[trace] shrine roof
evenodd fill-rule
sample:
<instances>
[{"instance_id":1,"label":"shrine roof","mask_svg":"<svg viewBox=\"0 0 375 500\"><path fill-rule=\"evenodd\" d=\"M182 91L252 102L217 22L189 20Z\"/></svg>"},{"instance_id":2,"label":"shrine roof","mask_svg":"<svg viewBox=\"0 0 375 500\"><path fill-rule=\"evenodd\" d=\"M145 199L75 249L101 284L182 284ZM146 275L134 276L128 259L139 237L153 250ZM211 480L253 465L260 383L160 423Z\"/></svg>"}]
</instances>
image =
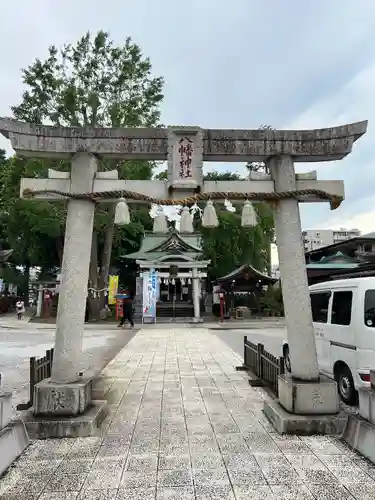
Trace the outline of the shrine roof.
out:
<instances>
[{"instance_id":1,"label":"shrine roof","mask_svg":"<svg viewBox=\"0 0 375 500\"><path fill-rule=\"evenodd\" d=\"M337 242L327 246L321 247L305 252L305 256L308 258L318 258L322 256L335 255L339 252L345 254L345 252L356 249L359 244L364 244L369 243L373 244L375 239L375 232L369 233L345 240Z\"/></svg>"},{"instance_id":2,"label":"shrine roof","mask_svg":"<svg viewBox=\"0 0 375 500\"><path fill-rule=\"evenodd\" d=\"M163 258L165 262L167 257L171 257L168 260L178 261L180 257L186 257L190 260L197 260L201 257L201 253L185 252L151 252L143 253L140 251L129 254L125 255L124 254L123 258L135 260L157 261Z\"/></svg>"},{"instance_id":3,"label":"shrine roof","mask_svg":"<svg viewBox=\"0 0 375 500\"><path fill-rule=\"evenodd\" d=\"M307 264L306 267L307 270L318 269L353 269L359 266L359 263L345 263L343 262L339 263L327 262L323 263L320 262L316 263Z\"/></svg>"},{"instance_id":4,"label":"shrine roof","mask_svg":"<svg viewBox=\"0 0 375 500\"><path fill-rule=\"evenodd\" d=\"M183 255L193 259L197 258L202 254L201 237L200 233L181 233L173 229L166 233L162 233L146 232L142 241L139 251L123 256L123 258L145 260L155 260L168 255L177 257Z\"/></svg>"},{"instance_id":5,"label":"shrine roof","mask_svg":"<svg viewBox=\"0 0 375 500\"><path fill-rule=\"evenodd\" d=\"M278 279L272 277L259 271L250 265L248 264L239 267L230 273L224 276L217 279L217 283L222 284L228 281L234 281L240 279L254 280L255 279L264 281L270 283L274 283L278 281Z\"/></svg>"},{"instance_id":6,"label":"shrine roof","mask_svg":"<svg viewBox=\"0 0 375 500\"><path fill-rule=\"evenodd\" d=\"M13 249L10 249L6 250L0 250L0 262L6 262L13 252Z\"/></svg>"},{"instance_id":7,"label":"shrine roof","mask_svg":"<svg viewBox=\"0 0 375 500\"><path fill-rule=\"evenodd\" d=\"M327 267L333 264L357 264L357 265L363 261L364 260L358 257L353 257L346 255L343 252L339 251L338 252L332 255L323 256L320 260L315 262L309 263L309 265L318 264L327 265Z\"/></svg>"}]
</instances>

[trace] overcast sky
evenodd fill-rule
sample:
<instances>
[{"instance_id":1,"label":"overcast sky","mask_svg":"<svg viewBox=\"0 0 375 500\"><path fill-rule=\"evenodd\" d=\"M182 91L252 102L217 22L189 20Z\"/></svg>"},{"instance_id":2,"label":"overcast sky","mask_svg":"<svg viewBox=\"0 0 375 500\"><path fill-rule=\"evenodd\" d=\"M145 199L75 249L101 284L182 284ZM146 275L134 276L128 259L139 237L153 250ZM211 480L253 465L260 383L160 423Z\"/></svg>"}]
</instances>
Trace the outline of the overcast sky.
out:
<instances>
[{"instance_id":1,"label":"overcast sky","mask_svg":"<svg viewBox=\"0 0 375 500\"><path fill-rule=\"evenodd\" d=\"M317 128L342 124L365 119L369 120L368 134L354 146L353 154L342 162L298 165L299 172L317 167L319 179L345 179L346 199L341 208L331 213L327 204L309 205L302 208L303 228L357 227L364 232L375 230L375 172L373 167L375 136L373 121L375 117L375 0L230 0L121 0L68 0L52 2L45 0L19 0L15 2L2 2L2 12L0 55L0 116L10 115L10 106L19 103L22 90L20 69L27 66L36 58L45 58L49 44L73 43L87 31L107 30L116 42L121 43L129 35L151 59L155 76L163 75L166 81L162 118L163 123L173 125L183 124L219 128L257 128L262 124L269 124L276 128ZM244 170L241 164L216 165L221 170ZM7 141L1 138L0 146L9 149ZM215 169L215 164L205 164L206 169Z\"/></svg>"}]
</instances>

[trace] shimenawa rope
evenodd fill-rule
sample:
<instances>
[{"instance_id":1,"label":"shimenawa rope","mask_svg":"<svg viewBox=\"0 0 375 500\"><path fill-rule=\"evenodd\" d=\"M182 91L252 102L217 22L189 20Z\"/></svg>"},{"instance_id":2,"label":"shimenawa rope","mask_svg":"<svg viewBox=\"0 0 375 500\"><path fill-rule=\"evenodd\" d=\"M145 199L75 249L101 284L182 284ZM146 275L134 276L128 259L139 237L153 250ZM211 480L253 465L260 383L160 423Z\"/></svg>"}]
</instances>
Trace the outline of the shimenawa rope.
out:
<instances>
[{"instance_id":1,"label":"shimenawa rope","mask_svg":"<svg viewBox=\"0 0 375 500\"><path fill-rule=\"evenodd\" d=\"M191 205L200 201L228 199L233 200L279 201L277 200L292 198L311 197L329 201L331 204L332 208L337 208L340 204L343 198L333 196L325 191L316 189L309 189L279 192L271 192L267 193L251 192L246 193L238 192L220 192L198 193L189 197L178 199L160 199L148 196L138 192L118 190L89 193L72 193L56 190L35 190L25 189L22 194L26 198L32 198L39 195L48 194L60 196L72 199L88 199L94 201L99 201L107 198L124 198L130 201L141 201L152 204L168 206L184 205Z\"/></svg>"}]
</instances>

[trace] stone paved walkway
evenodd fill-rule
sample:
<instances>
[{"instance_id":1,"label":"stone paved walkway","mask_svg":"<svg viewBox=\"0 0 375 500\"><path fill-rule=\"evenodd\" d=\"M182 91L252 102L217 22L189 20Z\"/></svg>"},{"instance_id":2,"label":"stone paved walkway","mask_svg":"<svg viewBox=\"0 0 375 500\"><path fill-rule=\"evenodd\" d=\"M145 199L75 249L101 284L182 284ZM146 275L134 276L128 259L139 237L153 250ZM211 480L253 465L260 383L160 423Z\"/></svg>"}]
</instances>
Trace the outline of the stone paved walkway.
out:
<instances>
[{"instance_id":1,"label":"stone paved walkway","mask_svg":"<svg viewBox=\"0 0 375 500\"><path fill-rule=\"evenodd\" d=\"M112 409L99 436L85 439L39 441L32 444L12 469L0 482L0 498L4 500L84 500L243 500L273 499L284 500L344 500L349 499L366 500L375 499L375 469L333 437L283 437L275 433L262 414L263 392L249 386L245 376L233 368L242 361L216 337L205 329L171 328L142 330L107 367L99 384L105 390Z\"/></svg>"}]
</instances>

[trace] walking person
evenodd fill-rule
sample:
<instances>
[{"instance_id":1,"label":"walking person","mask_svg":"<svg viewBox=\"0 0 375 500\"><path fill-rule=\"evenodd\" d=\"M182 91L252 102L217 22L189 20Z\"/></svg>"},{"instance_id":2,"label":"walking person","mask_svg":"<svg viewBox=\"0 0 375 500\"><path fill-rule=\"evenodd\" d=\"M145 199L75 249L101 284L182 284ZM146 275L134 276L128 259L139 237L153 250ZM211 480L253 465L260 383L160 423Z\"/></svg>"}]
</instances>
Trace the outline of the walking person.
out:
<instances>
[{"instance_id":1,"label":"walking person","mask_svg":"<svg viewBox=\"0 0 375 500\"><path fill-rule=\"evenodd\" d=\"M84 322L87 323L88 323L90 316L89 302L88 298L86 298L85 315Z\"/></svg>"},{"instance_id":2,"label":"walking person","mask_svg":"<svg viewBox=\"0 0 375 500\"><path fill-rule=\"evenodd\" d=\"M18 320L21 320L25 311L25 306L24 302L22 298L19 298L17 302L16 303L16 308L17 316Z\"/></svg>"},{"instance_id":3,"label":"walking person","mask_svg":"<svg viewBox=\"0 0 375 500\"><path fill-rule=\"evenodd\" d=\"M123 314L121 318L120 322L118 326L122 327L124 326L126 321L128 321L132 329L134 327L133 314L133 308L134 292L132 292L127 290L120 293L125 296L122 298L123 308Z\"/></svg>"}]
</instances>

